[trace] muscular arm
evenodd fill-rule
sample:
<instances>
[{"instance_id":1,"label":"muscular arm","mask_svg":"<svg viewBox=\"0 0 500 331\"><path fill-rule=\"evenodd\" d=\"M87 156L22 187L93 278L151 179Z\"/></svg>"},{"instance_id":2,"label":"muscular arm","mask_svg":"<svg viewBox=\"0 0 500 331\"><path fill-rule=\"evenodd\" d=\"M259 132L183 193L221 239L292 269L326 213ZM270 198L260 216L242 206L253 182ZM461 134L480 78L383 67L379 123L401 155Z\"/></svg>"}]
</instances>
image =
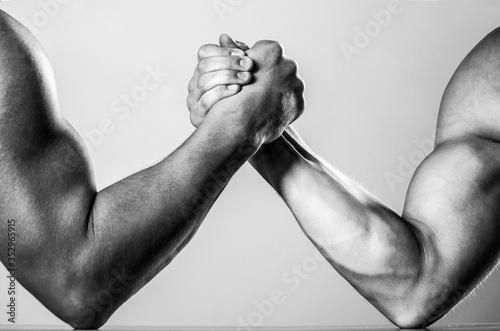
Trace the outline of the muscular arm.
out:
<instances>
[{"instance_id":1,"label":"muscular arm","mask_svg":"<svg viewBox=\"0 0 500 331\"><path fill-rule=\"evenodd\" d=\"M289 130L279 139L253 157L252 164L283 198L292 211L304 231L335 269L392 322L401 327L422 327L433 323L445 314L472 290L497 263L500 249L500 157L498 107L499 96L498 91L499 73L497 63L500 52L499 31L486 37L461 64L445 92L440 112L435 150L419 166L411 181L402 215L397 215L360 186L314 154L293 130Z\"/></svg>"},{"instance_id":2,"label":"muscular arm","mask_svg":"<svg viewBox=\"0 0 500 331\"><path fill-rule=\"evenodd\" d=\"M431 324L444 315L478 283L497 261L499 227L497 221L498 216L500 160L500 147L495 143L472 137L441 143L419 167L411 182L402 216L397 215L360 186L313 154L296 134L288 133L252 159L252 164L283 198L292 211L305 233L337 271L390 320L400 327L419 327Z\"/></svg>"},{"instance_id":3,"label":"muscular arm","mask_svg":"<svg viewBox=\"0 0 500 331\"><path fill-rule=\"evenodd\" d=\"M365 189L314 154L292 128L288 128L280 138L264 147L251 159L251 163L282 197L293 213L305 233L335 269L392 322L401 327L420 327L430 325L444 315L473 289L497 263L500 249L500 153L499 136L500 118L498 114L500 75L497 64L500 52L500 33L495 31L484 39L461 64L447 88L441 105L435 149L419 166L411 181L402 215L398 215L379 201ZM237 46L233 41L227 40L221 44Z\"/></svg>"},{"instance_id":4,"label":"muscular arm","mask_svg":"<svg viewBox=\"0 0 500 331\"><path fill-rule=\"evenodd\" d=\"M50 142L52 147L44 153L42 163L31 159L4 172L10 179L26 182L6 188L2 195L11 195L14 201L1 201L10 204L1 211L3 220L15 219L17 223L18 280L50 310L63 320L79 328L101 326L118 307L167 265L191 238L230 178L254 151L254 145L245 143L245 136L236 133L226 134L225 126L207 126L198 129L183 145L159 163L127 178L97 193L90 177L85 177L89 170L89 163L84 154L66 150L67 146L77 141L69 130ZM56 173L51 170L58 161L56 156L74 152L74 160L80 163L77 171L73 169ZM34 167L26 166L28 162L37 163ZM11 158L19 159L15 152ZM108 291L118 286L117 291ZM106 293L114 295L110 299Z\"/></svg>"},{"instance_id":5,"label":"muscular arm","mask_svg":"<svg viewBox=\"0 0 500 331\"><path fill-rule=\"evenodd\" d=\"M262 131L256 129L251 117L254 108L262 108L256 103L226 103L210 114L187 141L164 160L101 191L96 192L90 163L81 139L59 113L52 73L45 55L33 37L18 23L0 11L0 181L1 246L7 247L7 226L9 220L16 220L16 265L10 265L5 253L1 255L2 263L9 268L15 267L18 281L57 316L74 327L88 328L101 326L117 308L169 263L191 238L230 178L264 141L255 137ZM265 119L267 115L263 112L256 117Z\"/></svg>"}]
</instances>

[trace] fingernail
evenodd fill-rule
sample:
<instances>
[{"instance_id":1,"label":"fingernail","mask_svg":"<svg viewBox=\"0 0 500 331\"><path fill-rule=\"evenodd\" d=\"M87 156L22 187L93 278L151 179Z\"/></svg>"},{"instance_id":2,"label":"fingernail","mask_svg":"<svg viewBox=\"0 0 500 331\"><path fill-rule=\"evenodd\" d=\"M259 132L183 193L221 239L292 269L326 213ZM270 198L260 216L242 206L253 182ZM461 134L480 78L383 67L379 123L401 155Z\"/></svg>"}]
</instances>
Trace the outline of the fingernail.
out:
<instances>
[{"instance_id":1,"label":"fingernail","mask_svg":"<svg viewBox=\"0 0 500 331\"><path fill-rule=\"evenodd\" d=\"M231 56L243 56L246 54L241 50L234 50L231 52Z\"/></svg>"},{"instance_id":2,"label":"fingernail","mask_svg":"<svg viewBox=\"0 0 500 331\"><path fill-rule=\"evenodd\" d=\"M240 72L239 71L238 76L241 80L246 80L248 78L249 74L248 72Z\"/></svg>"},{"instance_id":3,"label":"fingernail","mask_svg":"<svg viewBox=\"0 0 500 331\"><path fill-rule=\"evenodd\" d=\"M238 89L239 87L239 85L230 85L226 88L233 91L234 91Z\"/></svg>"},{"instance_id":4,"label":"fingernail","mask_svg":"<svg viewBox=\"0 0 500 331\"><path fill-rule=\"evenodd\" d=\"M240 65L244 68L247 69L251 67L252 63L252 60L250 58L246 57L245 57L240 61Z\"/></svg>"},{"instance_id":5,"label":"fingernail","mask_svg":"<svg viewBox=\"0 0 500 331\"><path fill-rule=\"evenodd\" d=\"M236 41L237 44L244 49L248 50L249 48L245 43L238 41Z\"/></svg>"}]
</instances>

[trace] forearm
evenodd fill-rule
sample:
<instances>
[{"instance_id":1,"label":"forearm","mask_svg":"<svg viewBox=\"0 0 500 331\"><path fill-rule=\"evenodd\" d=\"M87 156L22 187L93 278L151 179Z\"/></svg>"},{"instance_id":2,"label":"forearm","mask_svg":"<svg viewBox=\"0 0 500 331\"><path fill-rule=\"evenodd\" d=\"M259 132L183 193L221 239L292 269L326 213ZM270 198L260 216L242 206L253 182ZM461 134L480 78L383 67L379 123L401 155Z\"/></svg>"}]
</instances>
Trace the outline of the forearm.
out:
<instances>
[{"instance_id":1,"label":"forearm","mask_svg":"<svg viewBox=\"0 0 500 331\"><path fill-rule=\"evenodd\" d=\"M213 120L199 127L191 137L174 152L158 164L133 175L105 189L97 194L92 209L87 237L78 249L76 270L74 272L75 281L81 286L78 290L79 319L71 324L81 327L102 325L117 308L168 264L184 246L194 234L217 198L231 177L239 168L255 151L257 147L249 143L244 134L225 131L224 126L229 124L220 119ZM125 279L127 284L115 292L109 292L110 282L114 279ZM113 296L106 305L96 304L104 290ZM68 318L62 317L69 323Z\"/></svg>"},{"instance_id":2,"label":"forearm","mask_svg":"<svg viewBox=\"0 0 500 331\"><path fill-rule=\"evenodd\" d=\"M255 151L255 147L243 141L245 137L235 137L231 134L227 135L222 131L206 125L199 128L187 141L168 157L158 164L134 175L104 190L98 194L93 210L94 222L94 240L99 241L106 238L106 245L120 252L131 244L123 238L129 238L134 242L138 240L148 241L148 246L156 244L160 247L148 247L144 250L163 252L163 260L169 260L197 228L231 177ZM143 269L140 265L144 252L134 251L131 256L137 255L137 264L128 257L131 268Z\"/></svg>"},{"instance_id":3,"label":"forearm","mask_svg":"<svg viewBox=\"0 0 500 331\"><path fill-rule=\"evenodd\" d=\"M377 308L382 309L395 303L410 291L419 274L420 262L420 250L418 241L410 225L378 201L359 185L317 157L297 138L286 132L282 137L272 144L263 148L252 158L251 163L282 197L293 213L305 233L333 266L364 296L371 301L378 301Z\"/></svg>"}]
</instances>

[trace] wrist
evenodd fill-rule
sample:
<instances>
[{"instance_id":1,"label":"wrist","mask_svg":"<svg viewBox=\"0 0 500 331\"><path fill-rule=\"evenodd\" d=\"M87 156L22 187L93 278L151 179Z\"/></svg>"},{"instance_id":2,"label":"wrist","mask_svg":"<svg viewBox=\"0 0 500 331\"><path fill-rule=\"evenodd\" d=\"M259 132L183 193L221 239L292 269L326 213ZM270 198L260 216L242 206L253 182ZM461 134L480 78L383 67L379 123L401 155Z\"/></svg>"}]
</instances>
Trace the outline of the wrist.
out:
<instances>
[{"instance_id":1,"label":"wrist","mask_svg":"<svg viewBox=\"0 0 500 331\"><path fill-rule=\"evenodd\" d=\"M261 146L258 150L249 160L251 164L257 171L269 173L272 172L285 173L301 158L283 136L281 136L270 143Z\"/></svg>"},{"instance_id":2,"label":"wrist","mask_svg":"<svg viewBox=\"0 0 500 331\"><path fill-rule=\"evenodd\" d=\"M287 140L282 135L279 138L272 142L261 147L249 160L250 163L261 176L281 195L287 192L292 192L297 185L297 179L304 175L311 166L307 160L303 158Z\"/></svg>"},{"instance_id":3,"label":"wrist","mask_svg":"<svg viewBox=\"0 0 500 331\"><path fill-rule=\"evenodd\" d=\"M226 144L238 149L243 150L251 156L255 154L262 145L261 139L259 137L248 125L246 125L232 114L220 112L210 112L205 118L197 130L209 132L209 134L217 136L217 138Z\"/></svg>"}]
</instances>

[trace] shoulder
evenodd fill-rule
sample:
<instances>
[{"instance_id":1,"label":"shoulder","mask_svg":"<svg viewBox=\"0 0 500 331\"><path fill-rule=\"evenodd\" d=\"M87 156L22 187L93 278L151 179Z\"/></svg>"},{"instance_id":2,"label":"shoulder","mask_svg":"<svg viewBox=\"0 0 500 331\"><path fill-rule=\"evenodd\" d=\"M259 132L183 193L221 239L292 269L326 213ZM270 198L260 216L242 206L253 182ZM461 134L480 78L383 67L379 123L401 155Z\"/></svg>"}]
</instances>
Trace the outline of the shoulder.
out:
<instances>
[{"instance_id":1,"label":"shoulder","mask_svg":"<svg viewBox=\"0 0 500 331\"><path fill-rule=\"evenodd\" d=\"M437 130L437 143L470 134L494 139L500 141L500 35L500 28L497 28L484 37L470 52L460 64L446 88L441 103L439 114Z\"/></svg>"}]
</instances>

